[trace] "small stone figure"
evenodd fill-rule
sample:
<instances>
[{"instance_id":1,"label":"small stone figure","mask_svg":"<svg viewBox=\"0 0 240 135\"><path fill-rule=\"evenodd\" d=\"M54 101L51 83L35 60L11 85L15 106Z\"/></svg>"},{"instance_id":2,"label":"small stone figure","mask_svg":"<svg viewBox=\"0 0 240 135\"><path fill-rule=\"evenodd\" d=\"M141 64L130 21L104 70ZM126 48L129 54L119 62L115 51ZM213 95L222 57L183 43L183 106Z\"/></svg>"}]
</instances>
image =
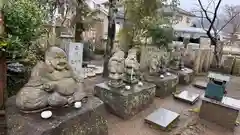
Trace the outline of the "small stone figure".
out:
<instances>
[{"instance_id":1,"label":"small stone figure","mask_svg":"<svg viewBox=\"0 0 240 135\"><path fill-rule=\"evenodd\" d=\"M158 55L154 55L151 60L150 63L149 67L149 71L150 75L158 75L159 71L159 67L160 63L159 56Z\"/></svg>"},{"instance_id":2,"label":"small stone figure","mask_svg":"<svg viewBox=\"0 0 240 135\"><path fill-rule=\"evenodd\" d=\"M167 61L167 56L165 52L163 56L161 56L160 61L160 68L159 73L163 75L167 72L167 66L168 62Z\"/></svg>"},{"instance_id":3,"label":"small stone figure","mask_svg":"<svg viewBox=\"0 0 240 135\"><path fill-rule=\"evenodd\" d=\"M135 49L131 49L128 51L128 55L126 59L125 60L125 76L124 80L128 83L133 84L133 83L137 83L139 79L139 75L138 77L139 73L140 65L137 60L137 50Z\"/></svg>"},{"instance_id":4,"label":"small stone figure","mask_svg":"<svg viewBox=\"0 0 240 135\"><path fill-rule=\"evenodd\" d=\"M174 50L172 53L171 66L171 68L174 70L181 70L183 67L184 66L182 62L183 62L181 56L182 58L182 54L180 49L177 45L176 47L175 45Z\"/></svg>"},{"instance_id":5,"label":"small stone figure","mask_svg":"<svg viewBox=\"0 0 240 135\"><path fill-rule=\"evenodd\" d=\"M118 51L116 52L115 52L113 56L110 59L108 64L109 76L110 82L109 80L108 85L112 86L113 87L121 87L123 84L124 68L124 55L125 55L123 51Z\"/></svg>"},{"instance_id":6,"label":"small stone figure","mask_svg":"<svg viewBox=\"0 0 240 135\"><path fill-rule=\"evenodd\" d=\"M149 69L150 75L154 75L158 76L161 75L165 75L165 74L167 71L167 63L168 65L167 60L167 55L165 54L162 56L154 55L152 59L151 60Z\"/></svg>"},{"instance_id":7,"label":"small stone figure","mask_svg":"<svg viewBox=\"0 0 240 135\"><path fill-rule=\"evenodd\" d=\"M17 107L19 107L21 111L26 112L36 112L44 110L50 107L62 107L68 105L72 105L73 103L81 101L88 96L86 94L83 90L83 84L73 72L69 64L68 63L66 53L61 49L57 47L50 47L45 54L45 62L38 62L36 66L33 68L30 79L26 85L19 91L16 97L16 103Z\"/></svg>"}]
</instances>

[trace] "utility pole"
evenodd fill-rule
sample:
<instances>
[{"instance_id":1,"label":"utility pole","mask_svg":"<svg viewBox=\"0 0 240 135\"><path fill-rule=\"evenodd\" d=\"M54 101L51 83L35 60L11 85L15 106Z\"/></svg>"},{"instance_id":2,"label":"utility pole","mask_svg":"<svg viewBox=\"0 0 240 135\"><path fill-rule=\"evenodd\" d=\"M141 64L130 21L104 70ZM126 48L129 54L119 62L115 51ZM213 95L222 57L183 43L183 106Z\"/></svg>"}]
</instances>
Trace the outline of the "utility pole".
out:
<instances>
[{"instance_id":1,"label":"utility pole","mask_svg":"<svg viewBox=\"0 0 240 135\"><path fill-rule=\"evenodd\" d=\"M103 77L108 77L108 62L111 56L111 52L114 44L115 34L115 27L116 11L117 11L116 4L116 0L109 0L109 5L108 22L108 32L107 43L105 48L104 61L104 66Z\"/></svg>"}]
</instances>

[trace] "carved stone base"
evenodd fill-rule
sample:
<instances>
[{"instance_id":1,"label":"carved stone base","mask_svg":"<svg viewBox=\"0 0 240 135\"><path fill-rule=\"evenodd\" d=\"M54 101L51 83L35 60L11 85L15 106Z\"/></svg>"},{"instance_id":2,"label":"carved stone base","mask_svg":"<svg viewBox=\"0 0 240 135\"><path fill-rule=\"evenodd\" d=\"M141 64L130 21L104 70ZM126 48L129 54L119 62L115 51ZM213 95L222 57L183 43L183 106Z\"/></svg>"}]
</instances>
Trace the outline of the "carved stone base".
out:
<instances>
[{"instance_id":1,"label":"carved stone base","mask_svg":"<svg viewBox=\"0 0 240 135\"><path fill-rule=\"evenodd\" d=\"M176 87L178 83L179 79L178 81L178 76L173 74L172 74L168 76L165 76L165 77L161 79L160 76L154 76L148 75L144 75L144 79L148 82L153 83L156 85L156 96L162 98L164 98L170 95L174 92L176 92Z\"/></svg>"},{"instance_id":2,"label":"carved stone base","mask_svg":"<svg viewBox=\"0 0 240 135\"><path fill-rule=\"evenodd\" d=\"M194 73L192 69L187 68L183 68L186 70L176 70L178 71L174 70L170 70L171 72L177 75L178 75L179 79L179 84L181 84L185 85L189 84L193 81L194 77Z\"/></svg>"},{"instance_id":3,"label":"carved stone base","mask_svg":"<svg viewBox=\"0 0 240 135\"><path fill-rule=\"evenodd\" d=\"M147 107L153 102L155 95L155 90L156 88L154 84L143 82L143 86L133 85L131 85L131 89L127 90L123 87L124 88L112 88L107 85L104 83L97 84L95 87L95 95L101 99L105 104L108 110L114 114L124 119L128 119L135 115Z\"/></svg>"},{"instance_id":4,"label":"carved stone base","mask_svg":"<svg viewBox=\"0 0 240 135\"><path fill-rule=\"evenodd\" d=\"M71 107L52 110L53 114L51 118L45 120L41 118L40 113L28 114L24 114L20 112L16 107L15 102L15 97L11 97L8 101L6 105L6 115L8 130L8 135L108 135L108 128L105 119L101 115L105 110L102 101L95 97L90 97L87 103L83 104L82 108L76 109Z\"/></svg>"}]
</instances>

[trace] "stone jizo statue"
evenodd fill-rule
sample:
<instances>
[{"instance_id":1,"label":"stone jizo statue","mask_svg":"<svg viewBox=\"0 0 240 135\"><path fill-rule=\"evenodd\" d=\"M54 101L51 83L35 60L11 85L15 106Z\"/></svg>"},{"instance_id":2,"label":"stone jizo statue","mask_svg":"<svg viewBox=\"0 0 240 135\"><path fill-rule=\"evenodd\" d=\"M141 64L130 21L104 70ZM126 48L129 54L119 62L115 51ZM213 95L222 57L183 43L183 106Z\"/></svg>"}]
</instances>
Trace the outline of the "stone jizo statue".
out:
<instances>
[{"instance_id":1,"label":"stone jizo statue","mask_svg":"<svg viewBox=\"0 0 240 135\"><path fill-rule=\"evenodd\" d=\"M125 78L124 80L128 83L132 84L133 83L137 83L139 78L139 73L140 65L137 60L137 50L135 49L130 49L128 53L128 55L126 59L125 60Z\"/></svg>"},{"instance_id":2,"label":"stone jizo statue","mask_svg":"<svg viewBox=\"0 0 240 135\"><path fill-rule=\"evenodd\" d=\"M175 46L174 49L173 53L172 51L172 56L170 64L171 64L171 68L175 70L182 70L180 69L184 68L182 57L182 51L181 51L179 46Z\"/></svg>"},{"instance_id":3,"label":"stone jizo statue","mask_svg":"<svg viewBox=\"0 0 240 135\"><path fill-rule=\"evenodd\" d=\"M38 62L36 66L32 70L31 76L27 84L22 88L21 88L16 97L16 103L17 107L19 107L21 111L26 112L36 112L44 110L50 107L63 107L83 100L88 96L83 90L83 83L76 77L68 63L66 53L61 49L57 47L51 47L46 51L45 56L45 62Z\"/></svg>"},{"instance_id":4,"label":"stone jizo statue","mask_svg":"<svg viewBox=\"0 0 240 135\"><path fill-rule=\"evenodd\" d=\"M149 65L149 71L150 75L158 75L159 71L160 61L160 59L158 55L154 55L151 59Z\"/></svg>"},{"instance_id":5,"label":"stone jizo statue","mask_svg":"<svg viewBox=\"0 0 240 135\"><path fill-rule=\"evenodd\" d=\"M109 75L109 79L110 79L108 83L110 86L115 87L121 87L123 85L124 69L124 54L125 56L124 52L119 50L120 51L115 52L111 58L110 59L108 65Z\"/></svg>"},{"instance_id":6,"label":"stone jizo statue","mask_svg":"<svg viewBox=\"0 0 240 135\"><path fill-rule=\"evenodd\" d=\"M167 59L167 55L165 52L163 56L161 56L160 61L160 68L159 73L163 75L167 72L167 67L168 63Z\"/></svg>"}]
</instances>

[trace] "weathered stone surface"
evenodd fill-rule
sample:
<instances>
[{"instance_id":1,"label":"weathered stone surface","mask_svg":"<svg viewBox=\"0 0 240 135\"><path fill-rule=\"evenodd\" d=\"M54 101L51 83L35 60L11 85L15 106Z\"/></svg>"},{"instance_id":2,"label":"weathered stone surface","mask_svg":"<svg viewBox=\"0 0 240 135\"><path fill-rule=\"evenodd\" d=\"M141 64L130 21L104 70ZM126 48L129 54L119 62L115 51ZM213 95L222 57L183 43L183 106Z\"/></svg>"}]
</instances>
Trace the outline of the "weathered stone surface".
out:
<instances>
[{"instance_id":1,"label":"weathered stone surface","mask_svg":"<svg viewBox=\"0 0 240 135\"><path fill-rule=\"evenodd\" d=\"M235 59L235 56L229 55L225 55L224 57L223 55L222 68L222 72L226 74L231 74L233 67Z\"/></svg>"},{"instance_id":2,"label":"weathered stone surface","mask_svg":"<svg viewBox=\"0 0 240 135\"><path fill-rule=\"evenodd\" d=\"M235 126L235 123L237 119L239 111L240 108L236 106L231 105L234 104L233 100L229 98L225 99L221 102L213 102L206 98L203 98L199 116L203 119L208 121L213 122L225 128L232 130L234 130ZM224 101L226 102L223 103L223 101ZM238 105L240 104L238 103L237 103Z\"/></svg>"},{"instance_id":3,"label":"weathered stone surface","mask_svg":"<svg viewBox=\"0 0 240 135\"><path fill-rule=\"evenodd\" d=\"M160 129L165 130L173 123L179 118L180 114L171 111L163 108L160 108L145 118L145 121L150 124L158 126Z\"/></svg>"},{"instance_id":4,"label":"weathered stone surface","mask_svg":"<svg viewBox=\"0 0 240 135\"><path fill-rule=\"evenodd\" d=\"M6 107L6 115L8 130L8 135L108 135L108 130L107 126L106 121L101 115L105 111L102 101L95 97L89 97L88 102L84 104L81 109L75 109L71 107L65 108L61 108L54 110L50 110L53 112L53 116L49 119L45 120L41 118L40 113L28 114L21 113L16 107L15 102L15 97L11 97L7 102Z\"/></svg>"},{"instance_id":5,"label":"weathered stone surface","mask_svg":"<svg viewBox=\"0 0 240 135\"><path fill-rule=\"evenodd\" d=\"M176 92L176 87L178 83L179 79L178 81L178 76L173 74L169 75L171 76L165 76L164 78L160 78L160 76L156 76L144 75L144 79L148 82L153 83L156 85L156 96L162 98L164 98L170 95L174 92Z\"/></svg>"},{"instance_id":6,"label":"weathered stone surface","mask_svg":"<svg viewBox=\"0 0 240 135\"><path fill-rule=\"evenodd\" d=\"M183 85L188 84L189 84L193 81L194 75L194 74L193 70L188 68L183 68L186 70L170 70L171 72L177 75L178 75L179 79L179 84L185 84Z\"/></svg>"},{"instance_id":7,"label":"weathered stone surface","mask_svg":"<svg viewBox=\"0 0 240 135\"><path fill-rule=\"evenodd\" d=\"M238 75L239 77L240 73L240 57L238 56L237 56L234 63L233 68L232 74L234 75Z\"/></svg>"},{"instance_id":8,"label":"weathered stone surface","mask_svg":"<svg viewBox=\"0 0 240 135\"><path fill-rule=\"evenodd\" d=\"M141 85L141 87L137 85L131 85L131 89L127 91L124 87L122 88L114 88L110 87L105 83L101 83L96 85L95 88L95 95L99 97L106 105L107 109L114 114L124 119L128 119L135 115L147 107L153 102L155 96L155 92L156 86L153 84L144 82L142 87Z\"/></svg>"}]
</instances>

